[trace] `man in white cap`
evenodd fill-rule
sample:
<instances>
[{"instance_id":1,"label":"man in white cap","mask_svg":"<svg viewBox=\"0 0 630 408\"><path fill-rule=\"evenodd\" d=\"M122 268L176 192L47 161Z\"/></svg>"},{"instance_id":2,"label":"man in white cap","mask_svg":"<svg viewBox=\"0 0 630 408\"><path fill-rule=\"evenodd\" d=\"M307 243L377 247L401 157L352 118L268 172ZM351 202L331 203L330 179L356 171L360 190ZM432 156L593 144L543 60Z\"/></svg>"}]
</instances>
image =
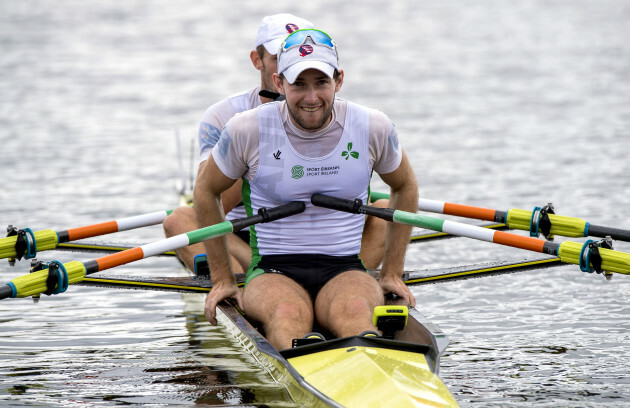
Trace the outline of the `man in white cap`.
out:
<instances>
[{"instance_id":1,"label":"man in white cap","mask_svg":"<svg viewBox=\"0 0 630 408\"><path fill-rule=\"evenodd\" d=\"M304 201L307 207L303 213L272 222L252 226L257 238L251 242L253 256L243 292L237 286L226 254L226 241L220 238L205 241L206 250L216 255L210 258L213 287L206 300L205 313L211 323L216 325L216 304L227 297L235 297L247 315L263 323L267 338L278 350L291 347L292 339L302 337L312 330L314 321L339 338L377 330L372 322L373 308L384 303L384 293L393 292L413 306L416 301L402 279L405 252L411 230L409 226L389 222L380 281L376 281L365 269L359 256L365 217L315 207L310 202L311 194L322 193L344 198L366 200L372 170L376 171L391 188L390 208L416 212L418 196L416 179L408 159L400 146L394 124L383 113L334 97L343 84L344 74L339 67L336 46L329 36L318 30L298 30L285 39L278 56L278 73L273 76L274 84L287 100L267 104L235 116L226 126L205 167L200 171L194 193L195 210L201 226L221 223L220 195L243 177L246 207L255 213L261 207L269 208L292 201Z\"/></svg>"},{"instance_id":2,"label":"man in white cap","mask_svg":"<svg viewBox=\"0 0 630 408\"><path fill-rule=\"evenodd\" d=\"M261 84L244 92L226 98L210 106L203 115L199 129L198 139L200 148L200 162L198 173L202 170L227 121L236 114L256 107L273 99L277 94L272 77L277 71L277 53L283 40L291 33L300 29L310 28L314 25L309 21L290 14L284 13L263 17L256 36L255 49L250 52L250 58L254 67L261 73ZM231 260L235 274L247 271L251 258L251 251L249 247L249 232L245 230L232 234L228 237ZM179 207L164 221L163 226L166 236L170 237L194 230L198 228L193 209L189 207ZM241 202L240 181L223 194L224 211L228 220L246 217L244 207L238 204ZM177 250L177 255L189 269L197 271L195 264L206 266L205 249L201 243Z\"/></svg>"}]
</instances>

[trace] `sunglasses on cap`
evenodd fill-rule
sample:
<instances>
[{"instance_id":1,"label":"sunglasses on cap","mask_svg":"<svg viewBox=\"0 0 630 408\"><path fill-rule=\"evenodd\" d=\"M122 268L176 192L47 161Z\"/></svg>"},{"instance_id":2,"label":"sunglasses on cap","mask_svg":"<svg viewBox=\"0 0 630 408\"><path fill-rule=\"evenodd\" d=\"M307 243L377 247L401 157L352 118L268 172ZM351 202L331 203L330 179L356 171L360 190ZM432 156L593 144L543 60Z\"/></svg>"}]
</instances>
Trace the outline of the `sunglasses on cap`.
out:
<instances>
[{"instance_id":1,"label":"sunglasses on cap","mask_svg":"<svg viewBox=\"0 0 630 408\"><path fill-rule=\"evenodd\" d=\"M290 34L283 42L281 47L281 51L286 51L291 48L297 46L304 44L307 38L310 37L313 42L318 45L323 45L328 47L334 50L336 46L334 42L329 35L324 32L320 30L314 29L300 29Z\"/></svg>"}]
</instances>

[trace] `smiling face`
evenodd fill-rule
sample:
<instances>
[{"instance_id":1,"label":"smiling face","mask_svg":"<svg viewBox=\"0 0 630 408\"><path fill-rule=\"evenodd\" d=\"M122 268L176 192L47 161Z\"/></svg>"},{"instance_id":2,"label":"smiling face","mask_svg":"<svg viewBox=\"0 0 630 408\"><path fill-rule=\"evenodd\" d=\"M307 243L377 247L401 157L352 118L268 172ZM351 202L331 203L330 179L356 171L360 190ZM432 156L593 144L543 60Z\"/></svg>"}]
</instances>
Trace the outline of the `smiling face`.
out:
<instances>
[{"instance_id":1,"label":"smiling face","mask_svg":"<svg viewBox=\"0 0 630 408\"><path fill-rule=\"evenodd\" d=\"M274 74L273 79L280 93L285 95L288 109L292 123L301 130L312 132L318 131L328 125L332 116L332 111L335 93L339 91L343 82L343 71L340 70L337 80L332 79L322 72L316 69L307 69L299 74L293 84L288 83L286 79Z\"/></svg>"}]
</instances>

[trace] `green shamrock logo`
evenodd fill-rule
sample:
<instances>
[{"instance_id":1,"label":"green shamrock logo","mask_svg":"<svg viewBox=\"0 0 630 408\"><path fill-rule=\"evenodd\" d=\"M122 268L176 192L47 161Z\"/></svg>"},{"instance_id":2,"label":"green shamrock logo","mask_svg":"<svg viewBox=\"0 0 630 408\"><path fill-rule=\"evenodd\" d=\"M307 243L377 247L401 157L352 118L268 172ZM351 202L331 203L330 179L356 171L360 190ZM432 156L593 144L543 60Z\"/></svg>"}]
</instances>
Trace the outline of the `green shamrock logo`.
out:
<instances>
[{"instance_id":1,"label":"green shamrock logo","mask_svg":"<svg viewBox=\"0 0 630 408\"><path fill-rule=\"evenodd\" d=\"M359 153L355 151L352 151L352 143L348 143L347 151L343 151L342 153L342 157L344 157L347 161L350 156L356 159L360 158L359 157Z\"/></svg>"},{"instance_id":2,"label":"green shamrock logo","mask_svg":"<svg viewBox=\"0 0 630 408\"><path fill-rule=\"evenodd\" d=\"M291 177L295 179L298 179L304 176L304 167L299 165L297 165L293 167L291 171L292 172L292 176Z\"/></svg>"}]
</instances>

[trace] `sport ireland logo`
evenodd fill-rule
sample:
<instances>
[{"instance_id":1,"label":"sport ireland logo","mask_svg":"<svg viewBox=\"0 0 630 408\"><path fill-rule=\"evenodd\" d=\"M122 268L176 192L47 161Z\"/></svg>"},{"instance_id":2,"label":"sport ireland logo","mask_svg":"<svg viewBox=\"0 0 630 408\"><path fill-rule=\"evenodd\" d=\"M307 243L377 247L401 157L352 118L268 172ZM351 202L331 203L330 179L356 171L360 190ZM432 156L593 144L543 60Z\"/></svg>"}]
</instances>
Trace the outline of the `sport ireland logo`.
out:
<instances>
[{"instance_id":1,"label":"sport ireland logo","mask_svg":"<svg viewBox=\"0 0 630 408\"><path fill-rule=\"evenodd\" d=\"M296 165L291 169L291 173L292 173L291 177L295 179L299 179L303 177L304 175L304 167L300 165Z\"/></svg>"}]
</instances>

